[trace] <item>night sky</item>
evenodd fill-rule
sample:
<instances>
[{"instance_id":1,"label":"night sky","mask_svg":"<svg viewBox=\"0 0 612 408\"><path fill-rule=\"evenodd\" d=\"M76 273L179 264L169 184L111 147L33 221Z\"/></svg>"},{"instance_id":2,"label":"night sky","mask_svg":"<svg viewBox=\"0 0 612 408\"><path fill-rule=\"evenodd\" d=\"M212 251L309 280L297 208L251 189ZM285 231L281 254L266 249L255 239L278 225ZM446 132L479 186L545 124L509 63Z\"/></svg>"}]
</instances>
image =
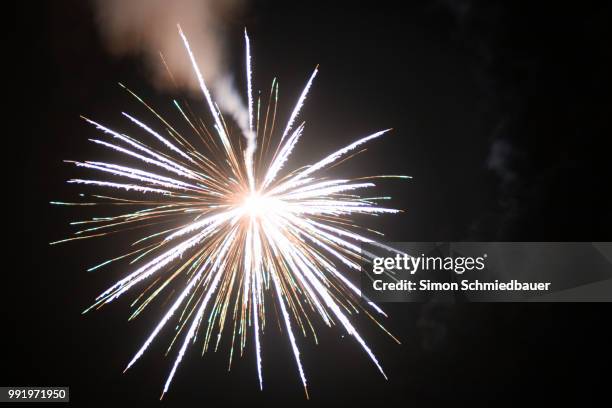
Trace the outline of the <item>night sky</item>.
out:
<instances>
[{"instance_id":1,"label":"night sky","mask_svg":"<svg viewBox=\"0 0 612 408\"><path fill-rule=\"evenodd\" d=\"M536 2L444 0L437 1L387 2L313 2L253 1L229 23L230 65L236 74L242 73L242 27L247 26L251 35L256 88L266 93L274 75L280 79L281 117L285 119L314 66L321 69L302 113L307 128L294 165L300 165L377 130L393 127L392 134L373 143L350 164L338 169L338 174L408 174L413 180L382 182L380 190L393 196L393 205L406 211L399 216L382 217L373 224L395 241L611 241L610 167L612 46L612 8L604 2ZM3 127L5 177L16 183L3 189L6 216L3 277L4 328L0 385L70 386L72 406L126 402L156 405L174 354L162 357L172 335L167 330L127 374L121 372L165 308L156 304L135 321L127 322L134 294L86 316L80 314L100 292L125 271L112 267L88 274L85 269L120 252L128 237L51 245L47 243L70 236L69 222L93 215L80 209L52 207L48 201L71 201L79 191L64 181L79 174L62 159L95 160L107 154L86 141L97 132L78 117L84 115L127 129L120 111L141 109L116 83L123 82L164 112L174 115L170 103L173 95L154 89L139 57L114 57L102 44L89 2L75 0L21 5L10 17L17 25L5 41L4 60L17 74L3 77L14 97L5 96ZM279 403L310 406L387 403L391 406L481 405L564 401L585 404L608 391L612 339L608 330L612 309L606 304L388 304L385 324L403 343L398 345L365 319L356 323L390 376L386 382L360 348L338 328L319 327L320 344L299 338L311 400L306 402L288 341L272 324L263 341L265 391L259 392L252 348L227 371L228 345L201 358L196 346L186 356L162 405L179 406Z\"/></svg>"}]
</instances>

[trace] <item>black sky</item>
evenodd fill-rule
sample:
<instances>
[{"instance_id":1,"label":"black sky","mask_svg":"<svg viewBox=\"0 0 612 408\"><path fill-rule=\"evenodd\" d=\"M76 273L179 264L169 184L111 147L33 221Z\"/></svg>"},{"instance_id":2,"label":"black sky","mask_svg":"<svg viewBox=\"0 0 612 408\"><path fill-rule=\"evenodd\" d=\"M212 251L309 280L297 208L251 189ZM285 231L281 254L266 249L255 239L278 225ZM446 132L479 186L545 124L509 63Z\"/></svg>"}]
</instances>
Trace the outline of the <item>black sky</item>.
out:
<instances>
[{"instance_id":1,"label":"black sky","mask_svg":"<svg viewBox=\"0 0 612 408\"><path fill-rule=\"evenodd\" d=\"M436 1L350 3L257 1L228 25L235 72L241 72L241 28L246 25L252 37L256 87L266 91L274 75L280 79L282 100L288 109L316 64L322 69L302 114L308 125L300 156L312 158L376 130L393 126L393 134L375 143L349 167L364 174L401 173L413 176L411 182L390 182L382 186L406 213L375 222L394 241L611 241L612 214L610 198L611 76L610 7L603 2L536 2ZM10 17L17 24L6 42L16 49L3 52L17 72L3 79L15 96L4 100L9 110L3 119L6 175L17 182L4 190L4 203L8 203L4 271L4 346L1 385L70 385L73 406L129 402L153 405L157 400L171 360L161 357L171 336L163 336L131 372L120 374L162 309L151 310L135 322L127 322L130 298L85 317L79 313L122 271L114 269L87 274L84 269L114 254L124 240L76 243L51 248L47 243L70 235L69 221L83 217L73 209L50 207L49 200L70 200L78 191L63 182L77 173L61 160L98 158L101 152L86 141L96 132L78 117L82 114L121 125L120 111L138 108L116 83L125 83L157 106L168 106L169 96L155 90L148 81L147 71L137 57L116 59L102 46L88 2L80 1L25 3ZM312 406L381 403L400 406L539 401L550 403L562 400L583 404L606 391L610 359L609 306L601 304L466 304L451 306L389 304L387 327L403 341L400 347L371 325L359 324L391 378L386 382L356 345L338 331L322 328L320 345L301 340L312 400L306 404L287 340L271 329L264 342L265 392L257 390L255 365L251 350L226 373L227 349L200 357L194 347L179 371L163 405L274 403Z\"/></svg>"}]
</instances>

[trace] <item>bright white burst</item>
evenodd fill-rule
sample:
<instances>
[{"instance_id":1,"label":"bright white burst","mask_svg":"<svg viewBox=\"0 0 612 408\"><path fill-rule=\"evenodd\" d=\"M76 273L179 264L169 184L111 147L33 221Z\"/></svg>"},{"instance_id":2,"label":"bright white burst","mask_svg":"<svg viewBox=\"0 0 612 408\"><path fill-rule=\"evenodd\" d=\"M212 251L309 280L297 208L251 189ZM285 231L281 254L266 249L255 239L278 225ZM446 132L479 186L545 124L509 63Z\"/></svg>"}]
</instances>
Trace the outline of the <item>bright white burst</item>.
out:
<instances>
[{"instance_id":1,"label":"bright white burst","mask_svg":"<svg viewBox=\"0 0 612 408\"><path fill-rule=\"evenodd\" d=\"M90 119L84 119L103 132L104 138L90 140L94 143L112 150L131 163L141 163L141 167L94 161L73 162L76 166L98 171L112 179L71 179L69 183L99 186L118 191L139 193L142 197L94 195L98 202L53 204L76 205L110 204L137 208L127 213L72 223L88 225L69 240L105 235L121 230L155 226L157 232L138 238L130 252L91 268L96 269L119 259L128 258L138 267L99 295L87 311L108 304L139 284L146 286L133 304L137 306L131 318L136 316L174 281L182 288L171 299L170 306L128 365L126 371L139 359L168 322L175 321L176 334L168 350L178 341L180 348L163 389L162 396L166 393L189 344L195 342L198 333L204 334L203 349L217 348L225 330L229 330L231 341L230 364L236 346L242 354L249 337L254 344L260 388L263 387L261 339L270 310L279 317L286 328L301 380L307 395L307 384L295 332L316 334L310 318L317 315L328 326L339 324L356 340L384 376L384 372L375 355L349 320L349 315L363 311L372 318L368 308L385 315L374 303L366 301L362 307L360 290L341 271L360 271L360 262L371 260L375 256L360 249L360 243L369 243L389 252L394 250L367 237L350 219L355 214L374 215L399 212L376 204L379 198L361 198L356 192L373 186L372 177L351 180L322 177L324 171L357 153L360 146L386 133L388 129L364 137L310 165L290 171L284 169L304 130L304 122L293 127L318 69L313 72L291 115L275 150L271 150L278 97L278 83L273 80L267 108L261 109L259 98L254 108L249 40L245 30L247 76L248 124L242 124L243 139L232 140L228 126L210 94L186 37L178 28L213 120L215 130L209 131L203 122L175 101L175 105L197 138L186 138L136 95L128 90L154 114L165 130L160 132L130 115L123 113L154 144L115 131Z\"/></svg>"}]
</instances>

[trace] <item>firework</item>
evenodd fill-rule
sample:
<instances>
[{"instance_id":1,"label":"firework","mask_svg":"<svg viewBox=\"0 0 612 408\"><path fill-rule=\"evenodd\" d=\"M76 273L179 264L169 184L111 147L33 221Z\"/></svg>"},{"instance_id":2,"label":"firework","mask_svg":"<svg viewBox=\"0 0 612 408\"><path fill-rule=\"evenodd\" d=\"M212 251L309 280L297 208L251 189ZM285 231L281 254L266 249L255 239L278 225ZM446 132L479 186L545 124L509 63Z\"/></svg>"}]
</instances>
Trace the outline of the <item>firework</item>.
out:
<instances>
[{"instance_id":1,"label":"firework","mask_svg":"<svg viewBox=\"0 0 612 408\"><path fill-rule=\"evenodd\" d=\"M322 175L326 170L357 153L360 146L385 134L389 129L364 137L310 165L288 171L284 169L304 130L304 123L294 125L319 68L312 73L273 149L279 82L272 81L267 107L262 109L261 98L253 100L250 44L245 30L248 122L239 124L241 136L232 139L230 129L208 90L187 39L179 26L179 33L213 119L213 129L208 129L203 121L193 115L188 105L173 102L194 135L187 139L128 88L123 87L148 108L165 130L160 132L127 113L122 113L144 137L138 138L117 132L90 119L83 118L102 132L104 136L90 141L140 166L125 165L95 161L73 161L74 165L98 172L106 177L91 179L70 179L69 183L102 187L116 192L112 195L93 195L94 202L73 203L53 202L65 205L95 205L108 204L135 208L127 213L72 223L86 226L73 237L59 242L105 235L128 229L155 228L155 232L139 237L129 252L89 269L93 270L120 259L128 259L135 269L99 295L88 311L110 303L130 290L150 281L134 302L134 318L173 283L180 288L171 298L170 306L127 366L126 371L138 360L170 320L176 321L176 333L168 349L181 344L163 389L162 396L166 393L190 343L203 335L203 351L218 346L224 332L228 331L231 342L229 365L236 348L242 354L249 338L254 344L259 385L263 387L261 338L272 310L288 335L301 381L307 396L307 383L296 338L296 332L316 334L312 321L315 316L329 326L338 324L359 343L381 373L386 375L374 354L349 320L349 315L363 311L374 320L369 310L385 315L372 301L361 302L361 291L341 271L360 271L360 262L371 260L375 255L360 249L360 243L369 243L389 252L394 250L377 242L350 220L354 214L393 214L399 211L377 205L379 198L364 198L356 194L358 190L374 187L373 178L337 179Z\"/></svg>"}]
</instances>

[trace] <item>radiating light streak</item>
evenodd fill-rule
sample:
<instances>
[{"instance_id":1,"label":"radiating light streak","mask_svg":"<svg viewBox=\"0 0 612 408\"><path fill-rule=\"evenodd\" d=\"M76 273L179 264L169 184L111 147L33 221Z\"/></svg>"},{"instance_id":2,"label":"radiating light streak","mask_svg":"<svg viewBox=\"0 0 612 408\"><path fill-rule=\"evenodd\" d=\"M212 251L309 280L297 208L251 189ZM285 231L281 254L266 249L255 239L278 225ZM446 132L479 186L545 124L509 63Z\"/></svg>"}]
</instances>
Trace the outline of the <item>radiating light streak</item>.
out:
<instances>
[{"instance_id":1,"label":"radiating light streak","mask_svg":"<svg viewBox=\"0 0 612 408\"><path fill-rule=\"evenodd\" d=\"M155 126L123 113L140 134L151 135L163 148L151 147L136 136L126 136L85 117L87 122L113 138L112 142L90 138L93 143L109 149L132 161L126 165L97 161L69 161L78 167L104 174L109 180L70 179L68 183L109 189L125 196L93 196L103 202L89 203L52 202L61 205L93 205L104 204L137 206L137 210L119 215L97 217L73 224L92 224L67 240L104 236L121 228L160 226L135 239L128 253L98 264L89 270L99 269L115 261L132 258L129 264L140 264L100 294L89 310L108 304L146 281L151 281L132 304L136 309L131 318L137 316L174 283L178 289L166 311L127 365L126 370L136 363L169 323L176 320L174 341L182 337L182 342L163 388L162 397L166 394L189 345L196 341L199 332L204 331L204 350L208 349L214 329L218 330L212 347L219 347L223 331L230 330L231 342L230 361L237 343L241 353L251 335L255 351L259 388L263 389L263 352L261 342L268 310L277 311L285 327L304 390L308 397L307 381L296 336L297 332L317 334L311 321L316 317L331 328L337 321L356 340L382 375L386 376L376 356L350 321L349 314L362 308L371 319L368 308L386 316L378 306L363 296L355 282L363 264L371 261L376 255L360 248L363 242L388 252L399 252L361 233L351 219L353 215L397 214L399 210L379 206L374 198L363 198L357 192L375 187L369 177L336 179L321 172L352 157L358 147L385 134L389 129L363 137L308 166L287 171L290 160L305 132L304 122L292 129L319 69L312 73L295 106L272 155L265 149L255 156L258 138L272 142L279 83L274 80L270 96L275 91L273 117L268 127L268 107L263 131L254 122L251 55L249 35L244 31L246 67L248 124L237 124L243 134L237 138L233 137L210 93L185 35L179 26L179 32L205 100L212 116L216 133L209 133L201 121L175 103L188 126L199 138L189 141L132 91L127 90L149 109L177 144L165 137ZM246 139L246 147L240 152L239 137ZM225 329L228 318L235 322L230 329ZM377 178L406 178L402 176L380 176ZM201 148L194 147L197 139L203 142ZM133 192L141 195L138 199L132 198ZM265 308L271 300L275 307Z\"/></svg>"}]
</instances>

